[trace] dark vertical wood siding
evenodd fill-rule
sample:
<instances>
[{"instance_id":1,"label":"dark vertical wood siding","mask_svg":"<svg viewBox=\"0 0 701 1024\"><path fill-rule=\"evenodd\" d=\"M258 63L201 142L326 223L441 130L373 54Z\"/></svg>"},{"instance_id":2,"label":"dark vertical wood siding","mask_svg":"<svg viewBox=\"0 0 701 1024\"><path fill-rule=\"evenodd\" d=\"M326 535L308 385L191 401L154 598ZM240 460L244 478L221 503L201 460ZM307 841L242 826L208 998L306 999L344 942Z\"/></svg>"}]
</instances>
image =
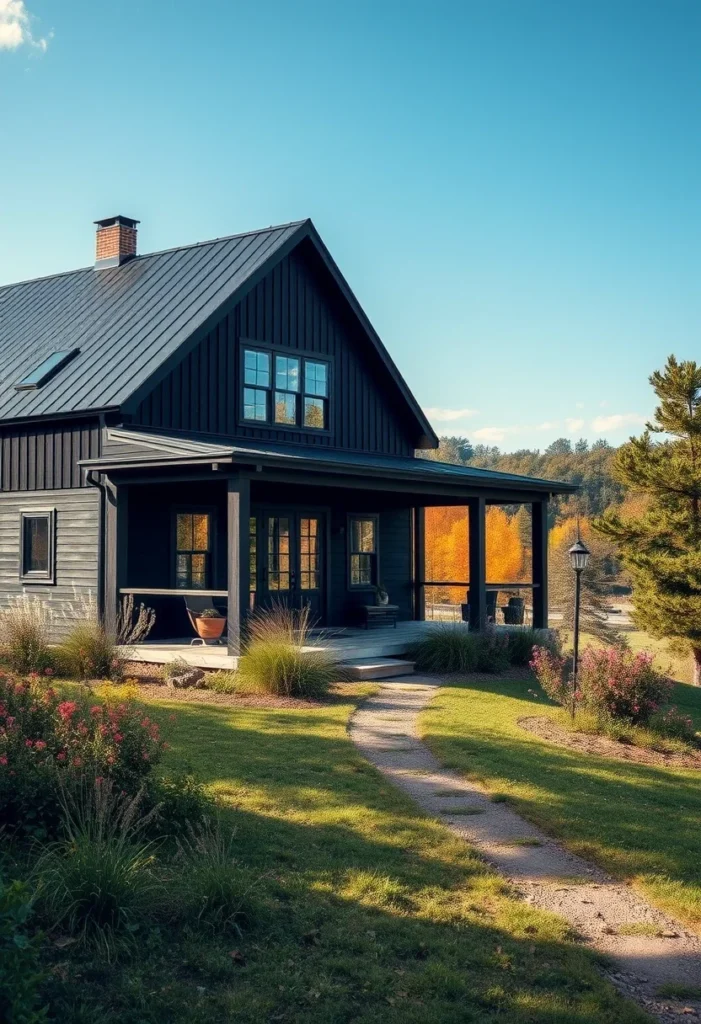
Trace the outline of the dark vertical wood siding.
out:
<instances>
[{"instance_id":1,"label":"dark vertical wood siding","mask_svg":"<svg viewBox=\"0 0 701 1024\"><path fill-rule=\"evenodd\" d=\"M100 523L98 490L89 488L47 490L30 494L17 492L0 494L0 606L5 607L12 601L27 595L39 599L46 605L54 633L59 636L75 619L86 619L87 609L94 609L98 591L99 535ZM56 573L55 584L20 582L20 512L33 509L55 508L56 552Z\"/></svg>"},{"instance_id":2,"label":"dark vertical wood siding","mask_svg":"<svg viewBox=\"0 0 701 1024\"><path fill-rule=\"evenodd\" d=\"M134 421L147 426L207 432L257 440L284 441L398 455L412 455L417 441L397 390L362 331L340 297L334 293L314 254L298 249L281 261L148 396L138 409ZM239 360L237 343L240 337L331 357L333 364L333 389L330 405L330 434L239 425Z\"/></svg>"},{"instance_id":3,"label":"dark vertical wood siding","mask_svg":"<svg viewBox=\"0 0 701 1024\"><path fill-rule=\"evenodd\" d=\"M100 456L101 435L98 421L81 420L80 421L43 424L25 424L5 426L0 429L0 491L7 492L76 488L84 487L83 475L78 465L78 460Z\"/></svg>"}]
</instances>

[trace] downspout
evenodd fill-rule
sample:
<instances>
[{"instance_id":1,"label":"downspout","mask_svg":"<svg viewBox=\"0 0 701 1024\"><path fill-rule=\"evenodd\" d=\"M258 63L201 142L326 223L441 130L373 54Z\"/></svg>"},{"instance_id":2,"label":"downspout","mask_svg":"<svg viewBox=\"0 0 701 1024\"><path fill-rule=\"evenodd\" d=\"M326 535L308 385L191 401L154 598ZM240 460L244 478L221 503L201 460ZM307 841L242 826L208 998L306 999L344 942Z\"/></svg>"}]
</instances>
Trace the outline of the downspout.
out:
<instances>
[{"instance_id":1,"label":"downspout","mask_svg":"<svg viewBox=\"0 0 701 1024\"><path fill-rule=\"evenodd\" d=\"M98 577L97 600L98 616L100 621L104 621L105 603L104 552L104 540L106 525L105 515L106 499L106 488L100 474L93 470L89 469L85 473L85 481L87 485L97 488L99 493L99 520L98 543Z\"/></svg>"}]
</instances>

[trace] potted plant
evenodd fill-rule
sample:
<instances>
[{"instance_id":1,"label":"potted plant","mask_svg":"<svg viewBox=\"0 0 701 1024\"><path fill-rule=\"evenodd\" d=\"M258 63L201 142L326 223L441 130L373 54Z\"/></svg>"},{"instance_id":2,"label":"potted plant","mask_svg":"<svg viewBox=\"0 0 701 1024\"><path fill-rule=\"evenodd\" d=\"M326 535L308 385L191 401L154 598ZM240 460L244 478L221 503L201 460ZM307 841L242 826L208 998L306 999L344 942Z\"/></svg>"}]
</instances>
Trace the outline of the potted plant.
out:
<instances>
[{"instance_id":1,"label":"potted plant","mask_svg":"<svg viewBox=\"0 0 701 1024\"><path fill-rule=\"evenodd\" d=\"M374 588L375 594L375 598L377 606L386 606L389 602L389 595L384 583L380 583Z\"/></svg>"},{"instance_id":2,"label":"potted plant","mask_svg":"<svg viewBox=\"0 0 701 1024\"><path fill-rule=\"evenodd\" d=\"M226 620L215 608L206 608L194 616L195 626L197 630L199 637L204 640L215 640L220 638L223 632Z\"/></svg>"}]
</instances>

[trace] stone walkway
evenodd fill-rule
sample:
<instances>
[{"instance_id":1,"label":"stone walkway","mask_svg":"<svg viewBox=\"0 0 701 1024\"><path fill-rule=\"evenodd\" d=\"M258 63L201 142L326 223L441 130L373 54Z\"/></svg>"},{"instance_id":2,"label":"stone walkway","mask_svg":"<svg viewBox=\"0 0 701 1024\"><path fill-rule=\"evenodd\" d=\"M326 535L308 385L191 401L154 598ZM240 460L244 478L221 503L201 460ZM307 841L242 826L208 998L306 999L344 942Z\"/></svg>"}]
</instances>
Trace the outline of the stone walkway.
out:
<instances>
[{"instance_id":1,"label":"stone walkway","mask_svg":"<svg viewBox=\"0 0 701 1024\"><path fill-rule=\"evenodd\" d=\"M458 836L473 846L510 881L528 903L563 916L587 943L610 957L615 965L608 975L616 986L661 1021L678 1021L680 1016L701 1017L701 1000L672 1001L658 997L657 988L667 982L701 987L701 940L646 902L627 885L616 881L588 862L570 853L504 804L493 802L479 785L443 768L418 737L418 718L442 681L437 677L417 676L383 683L377 695L368 699L354 714L350 727L351 738L367 759L400 788L410 795L424 811L441 819Z\"/></svg>"}]
</instances>

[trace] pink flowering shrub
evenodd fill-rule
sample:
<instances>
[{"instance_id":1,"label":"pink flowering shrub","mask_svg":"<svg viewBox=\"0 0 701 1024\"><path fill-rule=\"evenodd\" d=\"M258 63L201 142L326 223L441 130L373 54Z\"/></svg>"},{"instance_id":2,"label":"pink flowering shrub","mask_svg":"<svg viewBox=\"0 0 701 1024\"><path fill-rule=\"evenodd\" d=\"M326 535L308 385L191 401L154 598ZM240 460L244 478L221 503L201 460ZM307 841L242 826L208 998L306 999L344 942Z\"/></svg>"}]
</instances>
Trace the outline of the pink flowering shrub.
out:
<instances>
[{"instance_id":1,"label":"pink flowering shrub","mask_svg":"<svg viewBox=\"0 0 701 1024\"><path fill-rule=\"evenodd\" d=\"M579 671L579 685L583 705L603 719L611 719L627 722L634 725L647 724L652 716L669 700L673 683L653 668L651 654L644 652L634 654L626 649L614 648L599 649L587 648L581 656Z\"/></svg>"},{"instance_id":2,"label":"pink flowering shrub","mask_svg":"<svg viewBox=\"0 0 701 1024\"><path fill-rule=\"evenodd\" d=\"M0 675L0 820L40 835L52 830L58 816L58 794L61 789L70 790L85 779L109 780L128 793L134 793L159 759L164 745L160 740L159 727L133 702L127 701L113 706L90 700L65 700L39 676L26 680Z\"/></svg>"},{"instance_id":3,"label":"pink flowering shrub","mask_svg":"<svg viewBox=\"0 0 701 1024\"><path fill-rule=\"evenodd\" d=\"M529 664L535 675L542 689L551 700L563 706L571 700L571 685L566 672L567 660L557 653L545 647L535 646L532 653L532 658Z\"/></svg>"}]
</instances>

